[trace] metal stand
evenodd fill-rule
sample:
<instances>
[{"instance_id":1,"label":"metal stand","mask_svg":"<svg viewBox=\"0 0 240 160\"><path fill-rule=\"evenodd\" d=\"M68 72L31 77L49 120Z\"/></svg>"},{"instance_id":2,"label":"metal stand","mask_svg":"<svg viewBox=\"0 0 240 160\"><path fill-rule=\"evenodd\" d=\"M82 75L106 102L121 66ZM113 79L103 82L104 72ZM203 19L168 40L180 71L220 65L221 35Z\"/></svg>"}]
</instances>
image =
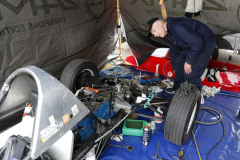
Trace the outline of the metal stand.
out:
<instances>
[{"instance_id":1,"label":"metal stand","mask_svg":"<svg viewBox=\"0 0 240 160\"><path fill-rule=\"evenodd\" d=\"M129 151L131 152L133 149L133 147L131 146L127 146L121 138L116 132L116 131L113 130L113 131L115 134L120 140L122 142L124 146L114 145L108 143L109 146L113 146L118 147L125 148ZM110 140L110 142L111 142L111 141Z\"/></svg>"},{"instance_id":2,"label":"metal stand","mask_svg":"<svg viewBox=\"0 0 240 160\"><path fill-rule=\"evenodd\" d=\"M96 153L96 159L99 159L100 156L103 151L103 150L105 147L107 143L107 141L108 141L111 134L108 134L106 139L104 141L102 147L101 147L99 152L97 152ZM101 138L101 141L100 140L99 145L97 151L98 151L99 147L102 140Z\"/></svg>"},{"instance_id":3,"label":"metal stand","mask_svg":"<svg viewBox=\"0 0 240 160\"><path fill-rule=\"evenodd\" d=\"M116 132L115 130L111 130L113 131L109 132L109 135L108 133L105 140L101 139L97 148L96 153L96 159L100 159L99 158L101 154L104 150L104 149L106 146L106 145L118 147L125 148L129 151L132 151L133 149L133 147L131 146L127 146L121 138ZM115 134L120 140L123 144L125 146L113 145L111 143L110 145L111 139L109 143L107 143L112 134ZM100 144L103 142L103 145Z\"/></svg>"}]
</instances>

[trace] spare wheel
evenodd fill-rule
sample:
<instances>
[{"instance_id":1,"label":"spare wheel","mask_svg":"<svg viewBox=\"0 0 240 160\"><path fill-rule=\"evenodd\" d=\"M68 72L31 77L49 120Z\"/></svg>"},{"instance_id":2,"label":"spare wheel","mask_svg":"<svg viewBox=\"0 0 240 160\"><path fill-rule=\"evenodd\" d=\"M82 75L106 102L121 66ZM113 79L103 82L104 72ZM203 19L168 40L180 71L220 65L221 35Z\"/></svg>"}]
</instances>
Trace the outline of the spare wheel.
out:
<instances>
[{"instance_id":1,"label":"spare wheel","mask_svg":"<svg viewBox=\"0 0 240 160\"><path fill-rule=\"evenodd\" d=\"M189 82L184 82L180 88L177 91L173 97L168 109L164 124L164 138L171 142L178 145L183 145L189 138L192 132L197 116L200 105L200 93L198 89L192 84L187 83Z\"/></svg>"}]
</instances>

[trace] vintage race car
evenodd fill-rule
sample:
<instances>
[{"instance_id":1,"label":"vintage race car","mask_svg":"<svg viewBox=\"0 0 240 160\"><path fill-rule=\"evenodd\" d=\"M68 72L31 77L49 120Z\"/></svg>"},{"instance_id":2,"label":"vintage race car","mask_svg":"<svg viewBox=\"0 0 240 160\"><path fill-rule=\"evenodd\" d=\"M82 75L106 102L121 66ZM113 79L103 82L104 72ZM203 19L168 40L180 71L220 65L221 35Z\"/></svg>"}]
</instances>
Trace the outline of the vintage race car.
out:
<instances>
[{"instance_id":1,"label":"vintage race car","mask_svg":"<svg viewBox=\"0 0 240 160\"><path fill-rule=\"evenodd\" d=\"M120 126L123 121L129 114L133 114L153 119L164 120L164 137L171 142L178 145L183 145L188 139L193 129L200 104L200 94L194 85L184 83L171 100L154 96L153 91L148 90L149 85L141 84L137 79L127 79L115 76L119 74L115 74L105 77L98 77L98 71L95 65L91 61L80 59L76 59L69 63L63 71L60 81L38 67L32 66L28 66L17 70L8 77L3 86L0 93L0 116L1 132L0 136L2 143L15 138L14 136L8 139L12 135L16 135L20 134L24 131L28 130L27 134L31 138L28 142L28 150L22 153L20 159L46 159L81 159L89 152L91 148L97 145L96 156L98 159L111 134L116 133L115 129ZM141 106L145 105L148 101L147 107L163 117L159 118L150 115L141 114L136 111ZM15 151L14 146L5 145L0 152L0 157L9 156L13 159L15 154L8 155L7 148L13 147L12 153ZM136 103L136 98L144 93L149 97L141 102ZM161 114L157 109L157 107L164 109L165 113ZM133 147L124 145L130 152ZM17 131L12 128L19 126L17 125L21 124ZM18 139L26 139L19 136Z\"/></svg>"}]
</instances>

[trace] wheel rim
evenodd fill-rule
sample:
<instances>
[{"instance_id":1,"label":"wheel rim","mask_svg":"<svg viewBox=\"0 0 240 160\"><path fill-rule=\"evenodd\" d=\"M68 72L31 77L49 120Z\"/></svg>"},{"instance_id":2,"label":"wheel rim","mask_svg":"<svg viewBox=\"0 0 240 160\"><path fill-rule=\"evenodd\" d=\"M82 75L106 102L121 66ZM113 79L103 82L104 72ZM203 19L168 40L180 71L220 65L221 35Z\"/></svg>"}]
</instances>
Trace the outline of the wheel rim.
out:
<instances>
[{"instance_id":1,"label":"wheel rim","mask_svg":"<svg viewBox=\"0 0 240 160\"><path fill-rule=\"evenodd\" d=\"M79 72L75 82L75 87L74 85L75 91L76 91L81 88L86 86L90 86L93 79L94 75L93 71L90 69L84 69Z\"/></svg>"},{"instance_id":2,"label":"wheel rim","mask_svg":"<svg viewBox=\"0 0 240 160\"><path fill-rule=\"evenodd\" d=\"M196 103L193 110L191 117L189 121L186 134L190 133L189 132L195 117L197 107L197 103Z\"/></svg>"}]
</instances>

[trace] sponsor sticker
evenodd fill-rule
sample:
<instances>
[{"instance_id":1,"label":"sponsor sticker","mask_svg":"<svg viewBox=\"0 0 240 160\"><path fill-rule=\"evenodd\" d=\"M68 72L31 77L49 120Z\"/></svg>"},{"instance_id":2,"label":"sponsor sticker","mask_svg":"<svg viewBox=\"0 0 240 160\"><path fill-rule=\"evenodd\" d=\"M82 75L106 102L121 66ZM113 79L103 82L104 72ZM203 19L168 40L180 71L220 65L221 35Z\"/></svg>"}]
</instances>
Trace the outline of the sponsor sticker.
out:
<instances>
[{"instance_id":1,"label":"sponsor sticker","mask_svg":"<svg viewBox=\"0 0 240 160\"><path fill-rule=\"evenodd\" d=\"M48 140L51 136L55 134L58 130L57 126L53 125L49 125L48 127L44 129L40 132L42 143L43 143Z\"/></svg>"},{"instance_id":2,"label":"sponsor sticker","mask_svg":"<svg viewBox=\"0 0 240 160\"><path fill-rule=\"evenodd\" d=\"M55 123L55 119L53 115L52 114L49 118L50 124L53 126Z\"/></svg>"},{"instance_id":3,"label":"sponsor sticker","mask_svg":"<svg viewBox=\"0 0 240 160\"><path fill-rule=\"evenodd\" d=\"M63 116L62 117L63 123L66 124L69 120L70 122L70 118L68 113Z\"/></svg>"},{"instance_id":4,"label":"sponsor sticker","mask_svg":"<svg viewBox=\"0 0 240 160\"><path fill-rule=\"evenodd\" d=\"M73 116L77 115L79 111L78 110L76 103L71 109L72 111Z\"/></svg>"}]
</instances>

